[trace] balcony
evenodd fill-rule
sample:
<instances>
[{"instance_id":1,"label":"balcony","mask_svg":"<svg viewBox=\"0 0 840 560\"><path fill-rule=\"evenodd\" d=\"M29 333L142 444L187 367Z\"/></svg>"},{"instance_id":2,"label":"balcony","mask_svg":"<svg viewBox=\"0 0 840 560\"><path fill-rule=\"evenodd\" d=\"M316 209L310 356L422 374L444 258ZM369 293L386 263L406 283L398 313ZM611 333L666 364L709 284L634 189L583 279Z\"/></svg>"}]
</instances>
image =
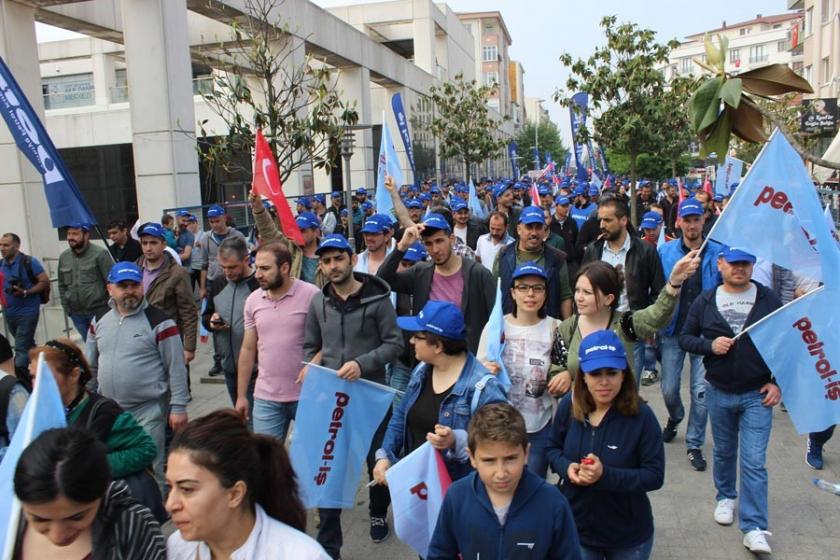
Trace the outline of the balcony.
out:
<instances>
[{"instance_id":1,"label":"balcony","mask_svg":"<svg viewBox=\"0 0 840 560\"><path fill-rule=\"evenodd\" d=\"M750 65L762 63L766 63L769 59L769 55L764 54L766 55L750 56L749 59L749 63Z\"/></svg>"}]
</instances>

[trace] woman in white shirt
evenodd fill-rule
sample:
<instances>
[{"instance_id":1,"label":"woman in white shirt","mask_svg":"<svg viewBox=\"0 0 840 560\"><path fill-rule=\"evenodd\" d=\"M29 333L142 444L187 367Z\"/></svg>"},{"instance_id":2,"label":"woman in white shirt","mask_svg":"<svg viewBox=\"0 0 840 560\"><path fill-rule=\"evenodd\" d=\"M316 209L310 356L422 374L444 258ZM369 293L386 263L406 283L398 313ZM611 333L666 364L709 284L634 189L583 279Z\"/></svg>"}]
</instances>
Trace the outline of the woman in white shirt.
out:
<instances>
[{"instance_id":1,"label":"woman in white shirt","mask_svg":"<svg viewBox=\"0 0 840 560\"><path fill-rule=\"evenodd\" d=\"M283 444L272 437L250 433L241 418L232 410L219 410L192 421L174 437L168 459L166 478L171 490L165 506L177 531L168 539L167 548L169 560L330 560L320 545L305 533L305 511L299 498L295 475Z\"/></svg>"}]
</instances>

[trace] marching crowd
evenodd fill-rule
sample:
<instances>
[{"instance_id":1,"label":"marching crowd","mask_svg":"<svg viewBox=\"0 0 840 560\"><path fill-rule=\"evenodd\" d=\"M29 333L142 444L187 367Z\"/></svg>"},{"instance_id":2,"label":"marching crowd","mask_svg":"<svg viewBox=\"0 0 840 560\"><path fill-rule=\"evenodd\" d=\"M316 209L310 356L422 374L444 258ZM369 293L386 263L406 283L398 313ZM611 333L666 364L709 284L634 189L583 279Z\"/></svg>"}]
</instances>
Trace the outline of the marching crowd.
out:
<instances>
[{"instance_id":1,"label":"marching crowd","mask_svg":"<svg viewBox=\"0 0 840 560\"><path fill-rule=\"evenodd\" d=\"M665 449L684 425L687 464L696 471L706 470L706 425L711 424L714 495L708 511L721 526L738 522L746 548L757 553L770 553L766 456L774 408L783 398L754 343L737 334L817 284L792 272L707 238L728 198L670 180L655 185L641 180L634 201L628 195L629 182L613 178L602 188L577 180L478 181L474 192L461 183L398 185L387 179L394 214L378 213L365 188L358 188L348 209L341 192L298 199L296 221L303 243L295 243L267 203L252 191L249 198L256 226L250 240L232 225L222 206L209 207L205 232L188 210L131 228L118 220L108 225L109 249L92 242L89 224L71 224L58 265L58 298L82 342L65 337L34 344L40 305L50 299L50 280L38 259L20 252L20 237L10 232L0 238L4 320L15 345L0 337L0 454L15 432L42 354L58 384L69 428L45 431L22 453L13 484L25 512L17 536L15 558L339 559L343 542L341 509L319 508L316 540L305 535L306 517L285 445L310 362L335 370L339 378L387 384L400 392L373 437L368 454L370 538L377 543L389 537L387 470L425 442L440 451L451 481L425 558L649 558L655 542L654 516L647 494L664 486ZM202 327L212 334L215 361L210 374L223 376L232 408L189 420L190 366ZM660 421L639 393L639 385L659 383L668 416ZM834 429L809 436L806 461L814 469L822 469L822 449ZM504 316L501 336L487 324L499 293ZM683 404L680 391L686 357L691 402ZM169 519L176 530L166 541L159 527ZM632 204L640 220L638 229L630 221ZM500 357L489 350L504 341Z\"/></svg>"}]
</instances>

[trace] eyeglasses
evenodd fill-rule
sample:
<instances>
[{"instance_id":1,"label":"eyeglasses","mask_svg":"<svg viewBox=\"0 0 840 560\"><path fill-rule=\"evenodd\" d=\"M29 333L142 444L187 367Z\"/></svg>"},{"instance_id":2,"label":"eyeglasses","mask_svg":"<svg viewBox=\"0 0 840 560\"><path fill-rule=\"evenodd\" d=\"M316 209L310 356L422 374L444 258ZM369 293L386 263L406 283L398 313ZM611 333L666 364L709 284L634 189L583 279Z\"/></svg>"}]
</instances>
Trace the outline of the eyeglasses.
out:
<instances>
[{"instance_id":1,"label":"eyeglasses","mask_svg":"<svg viewBox=\"0 0 840 560\"><path fill-rule=\"evenodd\" d=\"M546 286L543 284L530 285L526 284L517 284L514 288L518 293L522 294L526 294L530 291L532 291L536 294L543 294L546 290Z\"/></svg>"}]
</instances>

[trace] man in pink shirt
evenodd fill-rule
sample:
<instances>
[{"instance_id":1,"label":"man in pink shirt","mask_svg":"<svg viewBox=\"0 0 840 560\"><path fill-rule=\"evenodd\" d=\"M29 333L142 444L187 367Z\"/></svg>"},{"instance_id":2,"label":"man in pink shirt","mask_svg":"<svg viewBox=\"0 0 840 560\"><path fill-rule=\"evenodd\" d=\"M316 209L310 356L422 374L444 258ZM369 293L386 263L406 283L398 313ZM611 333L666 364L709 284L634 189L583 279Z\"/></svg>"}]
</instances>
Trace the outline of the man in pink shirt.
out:
<instances>
[{"instance_id":1,"label":"man in pink shirt","mask_svg":"<svg viewBox=\"0 0 840 560\"><path fill-rule=\"evenodd\" d=\"M255 360L259 356L257 378L254 390L253 427L255 432L273 436L281 442L285 440L291 422L295 416L301 388L296 381L302 368L305 323L311 300L319 291L316 286L290 277L291 255L286 245L278 241L273 241L259 247L255 260L256 278L260 287L249 295L244 306L244 336L238 362L236 410L246 418L248 414L247 390Z\"/></svg>"}]
</instances>

